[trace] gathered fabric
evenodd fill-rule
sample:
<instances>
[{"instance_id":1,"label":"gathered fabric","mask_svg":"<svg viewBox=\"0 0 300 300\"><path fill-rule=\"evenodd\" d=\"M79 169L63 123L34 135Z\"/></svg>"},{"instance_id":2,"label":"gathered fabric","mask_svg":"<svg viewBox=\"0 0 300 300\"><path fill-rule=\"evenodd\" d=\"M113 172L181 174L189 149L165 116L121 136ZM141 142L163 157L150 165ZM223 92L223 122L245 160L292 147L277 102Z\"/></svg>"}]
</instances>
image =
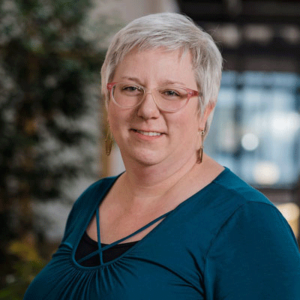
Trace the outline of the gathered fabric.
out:
<instances>
[{"instance_id":1,"label":"gathered fabric","mask_svg":"<svg viewBox=\"0 0 300 300\"><path fill-rule=\"evenodd\" d=\"M126 300L140 299L147 300L174 299L197 300L254 300L269 300L300 299L300 257L297 244L290 227L275 206L260 193L248 185L226 168L223 172L207 186L180 204L173 210L161 216L130 235L103 247L101 245L99 214L99 206L118 177L104 178L91 185L79 198L75 203L68 218L64 236L58 249L48 264L33 281L26 292L24 300L81 300L85 299ZM77 261L75 255L79 243L95 213L97 217L98 249ZM152 225L161 221L151 232L115 259L103 262L103 252ZM99 255L99 265L90 267L80 264L94 255Z\"/></svg>"}]
</instances>

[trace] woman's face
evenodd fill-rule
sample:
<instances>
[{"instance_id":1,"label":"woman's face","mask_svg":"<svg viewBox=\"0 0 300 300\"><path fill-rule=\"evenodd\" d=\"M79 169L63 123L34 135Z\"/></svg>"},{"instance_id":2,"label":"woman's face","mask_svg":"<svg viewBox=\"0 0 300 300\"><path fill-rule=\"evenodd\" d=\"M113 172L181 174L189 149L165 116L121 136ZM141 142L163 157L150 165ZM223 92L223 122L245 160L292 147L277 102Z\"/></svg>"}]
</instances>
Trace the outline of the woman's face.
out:
<instances>
[{"instance_id":1,"label":"woman's face","mask_svg":"<svg viewBox=\"0 0 300 300\"><path fill-rule=\"evenodd\" d=\"M119 147L126 167L129 162L138 162L144 165L150 165L163 164L167 166L171 164L184 164L190 159L196 159L196 150L200 148L201 143L199 131L204 128L208 113L201 119L199 118L198 107L198 97L192 97L184 108L176 112L170 113L161 111L154 102L151 94L147 94L145 99L139 106L128 109L121 108L112 101L109 101L108 108L108 119L113 136ZM162 49L153 49L139 52L135 50L126 55L122 62L117 67L112 82L126 82L143 86L150 90L151 89L163 86L172 82L177 85L192 89L197 91L197 86L191 62L191 56L189 52L182 55L180 51L167 52ZM155 133L155 135L149 135L149 133Z\"/></svg>"}]
</instances>

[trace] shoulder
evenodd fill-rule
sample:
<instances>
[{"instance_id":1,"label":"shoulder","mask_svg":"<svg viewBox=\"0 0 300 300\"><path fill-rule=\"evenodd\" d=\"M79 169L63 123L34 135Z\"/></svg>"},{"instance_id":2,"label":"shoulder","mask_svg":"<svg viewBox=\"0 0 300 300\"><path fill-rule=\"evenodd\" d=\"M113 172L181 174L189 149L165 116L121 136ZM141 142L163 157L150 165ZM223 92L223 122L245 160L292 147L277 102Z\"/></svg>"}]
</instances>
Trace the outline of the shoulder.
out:
<instances>
[{"instance_id":1,"label":"shoulder","mask_svg":"<svg viewBox=\"0 0 300 300\"><path fill-rule=\"evenodd\" d=\"M68 235L76 228L81 227L77 225L83 225L84 220L88 218L94 211L108 192L113 185L116 180L117 180L118 176L110 177L101 179L90 185L79 197L74 203L67 220L64 237L63 240L65 240Z\"/></svg>"},{"instance_id":2,"label":"shoulder","mask_svg":"<svg viewBox=\"0 0 300 300\"><path fill-rule=\"evenodd\" d=\"M228 169L225 169L209 186L199 193L198 198L194 205L192 206L189 221L196 223L198 228L203 228L205 225L205 232L203 233L207 246L206 253L212 253L213 249L220 247L224 247L224 251L230 243L237 246L246 245L246 242L241 243L245 238L252 245L260 242L262 246L269 242L278 243L285 243L286 239L292 248L297 246L295 238L291 229L286 220L275 206L261 193L246 183Z\"/></svg>"},{"instance_id":3,"label":"shoulder","mask_svg":"<svg viewBox=\"0 0 300 300\"><path fill-rule=\"evenodd\" d=\"M74 203L73 205L73 209L76 209L82 206L89 206L87 205L92 204L96 201L101 199L100 198L105 196L106 194L110 189L116 180L117 180L118 176L114 176L112 177L108 177L100 179L92 184L82 192L82 193Z\"/></svg>"},{"instance_id":4,"label":"shoulder","mask_svg":"<svg viewBox=\"0 0 300 300\"><path fill-rule=\"evenodd\" d=\"M227 168L211 183L215 186L215 188L218 192L223 195L234 199L237 206L242 205L248 203L252 203L254 202L259 203L263 203L269 205L274 206L263 194L248 184L232 172Z\"/></svg>"},{"instance_id":5,"label":"shoulder","mask_svg":"<svg viewBox=\"0 0 300 300\"><path fill-rule=\"evenodd\" d=\"M253 245L259 243L261 247L269 245L273 243L277 245L289 243L293 249L297 246L296 241L291 229L286 220L275 206L261 193L246 183L228 169L214 181L215 191L219 195L218 200L214 200L218 203L216 210L223 217L218 218L219 222L215 232L215 236L211 244L211 250L216 245L227 245L230 240L233 244L245 246L249 243Z\"/></svg>"},{"instance_id":6,"label":"shoulder","mask_svg":"<svg viewBox=\"0 0 300 300\"><path fill-rule=\"evenodd\" d=\"M226 168L222 173L205 188L199 192L197 197L198 199L192 209L192 212L197 220L205 221L206 227L211 233L212 235L216 235L223 226L227 222L232 218L236 218L242 211L247 210L253 212L247 216L251 219L250 220L256 216L255 211L260 215L259 210L266 212L274 210L278 211L276 208L263 194L252 187Z\"/></svg>"},{"instance_id":7,"label":"shoulder","mask_svg":"<svg viewBox=\"0 0 300 300\"><path fill-rule=\"evenodd\" d=\"M213 208L216 214L220 214L219 222L219 226L221 226L231 218L237 216L241 212L247 210L252 212L250 217L254 217L256 211L259 215L260 210L266 212L277 211L277 209L273 203L264 195L260 192L248 184L228 169L227 168L211 183L211 195L210 204Z\"/></svg>"},{"instance_id":8,"label":"shoulder","mask_svg":"<svg viewBox=\"0 0 300 300\"><path fill-rule=\"evenodd\" d=\"M220 195L225 194L223 201L218 201L217 211L220 217L214 221L217 225L206 252L205 278L208 289L212 294L210 299L214 299L216 295L211 291L217 291L223 295L231 294L233 299L296 299L300 294L300 289L298 283L300 279L300 257L297 243L289 224L273 204L263 195L245 183L231 172L223 178L217 178L214 183ZM291 290L284 287L283 282L291 285ZM249 296L245 296L245 290L250 291Z\"/></svg>"}]
</instances>

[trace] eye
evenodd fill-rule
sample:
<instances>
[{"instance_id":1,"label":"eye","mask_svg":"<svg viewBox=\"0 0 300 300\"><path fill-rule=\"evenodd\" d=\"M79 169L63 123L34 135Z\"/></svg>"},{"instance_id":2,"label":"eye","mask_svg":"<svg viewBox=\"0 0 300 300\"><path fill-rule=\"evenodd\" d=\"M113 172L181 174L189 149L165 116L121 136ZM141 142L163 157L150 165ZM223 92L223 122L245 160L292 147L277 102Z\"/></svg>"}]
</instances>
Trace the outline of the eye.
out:
<instances>
[{"instance_id":1,"label":"eye","mask_svg":"<svg viewBox=\"0 0 300 300\"><path fill-rule=\"evenodd\" d=\"M186 98L187 94L187 93L184 89L178 88L167 88L169 87L160 89L160 93L161 97L162 97L167 100L183 100Z\"/></svg>"},{"instance_id":2,"label":"eye","mask_svg":"<svg viewBox=\"0 0 300 300\"><path fill-rule=\"evenodd\" d=\"M133 85L128 84L124 84L120 83L122 84L118 84L116 88L117 88L117 91L123 95L130 96L135 96L143 94L143 89L141 87Z\"/></svg>"},{"instance_id":3,"label":"eye","mask_svg":"<svg viewBox=\"0 0 300 300\"><path fill-rule=\"evenodd\" d=\"M176 96L180 96L180 93L176 92L178 91L172 90L166 90L165 92L164 90L164 95L169 96L171 96L175 97Z\"/></svg>"},{"instance_id":4,"label":"eye","mask_svg":"<svg viewBox=\"0 0 300 300\"><path fill-rule=\"evenodd\" d=\"M141 89L137 88L139 87L133 86L124 86L122 89L122 90L130 92L132 91L133 92Z\"/></svg>"}]
</instances>

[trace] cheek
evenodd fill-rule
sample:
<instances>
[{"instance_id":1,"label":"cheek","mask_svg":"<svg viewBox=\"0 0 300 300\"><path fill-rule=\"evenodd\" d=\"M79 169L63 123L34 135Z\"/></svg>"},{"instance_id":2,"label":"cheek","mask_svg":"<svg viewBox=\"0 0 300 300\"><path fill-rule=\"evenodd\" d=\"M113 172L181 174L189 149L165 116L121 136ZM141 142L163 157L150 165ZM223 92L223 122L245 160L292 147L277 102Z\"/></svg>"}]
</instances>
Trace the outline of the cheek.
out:
<instances>
[{"instance_id":1,"label":"cheek","mask_svg":"<svg viewBox=\"0 0 300 300\"><path fill-rule=\"evenodd\" d=\"M109 104L108 111L108 120L112 133L113 131L114 136L117 135L126 129L129 125L132 118L132 112L131 110L127 110L121 109L112 103L113 104Z\"/></svg>"},{"instance_id":2,"label":"cheek","mask_svg":"<svg viewBox=\"0 0 300 300\"><path fill-rule=\"evenodd\" d=\"M114 108L113 105L109 104L107 116L108 117L108 121L110 129L114 137L115 137L119 130L118 129L119 124L120 116Z\"/></svg>"},{"instance_id":3,"label":"cheek","mask_svg":"<svg viewBox=\"0 0 300 300\"><path fill-rule=\"evenodd\" d=\"M111 125L115 123L119 123L116 121L122 119L122 114L118 108L114 104L110 102L108 105L108 114L107 112L109 124Z\"/></svg>"},{"instance_id":4,"label":"cheek","mask_svg":"<svg viewBox=\"0 0 300 300\"><path fill-rule=\"evenodd\" d=\"M191 114L183 114L174 120L173 119L174 128L173 126L174 130L178 133L179 137L182 141L186 141L186 142L191 140L196 139L198 131L198 120L194 113L189 113Z\"/></svg>"}]
</instances>

